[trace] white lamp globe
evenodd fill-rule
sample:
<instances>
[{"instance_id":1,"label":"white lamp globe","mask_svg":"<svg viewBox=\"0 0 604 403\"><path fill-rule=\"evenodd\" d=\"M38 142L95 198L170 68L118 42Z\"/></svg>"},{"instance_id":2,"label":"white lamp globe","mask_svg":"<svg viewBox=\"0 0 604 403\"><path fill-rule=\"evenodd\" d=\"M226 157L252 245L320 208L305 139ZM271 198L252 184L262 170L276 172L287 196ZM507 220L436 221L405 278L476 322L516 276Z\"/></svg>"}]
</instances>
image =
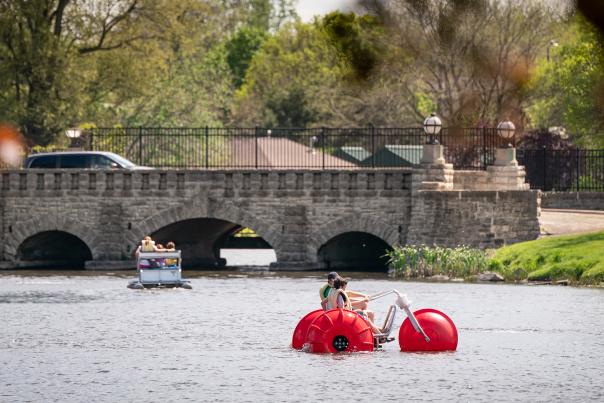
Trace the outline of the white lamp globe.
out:
<instances>
[{"instance_id":1,"label":"white lamp globe","mask_svg":"<svg viewBox=\"0 0 604 403\"><path fill-rule=\"evenodd\" d=\"M441 131L442 125L442 123L439 117L434 113L433 112L430 116L425 119L423 124L425 133L428 135L432 136L437 134Z\"/></svg>"},{"instance_id":2,"label":"white lamp globe","mask_svg":"<svg viewBox=\"0 0 604 403\"><path fill-rule=\"evenodd\" d=\"M500 122L497 127L497 132L499 136L505 139L510 139L514 137L515 130L515 126L511 121L507 120L506 121Z\"/></svg>"}]
</instances>

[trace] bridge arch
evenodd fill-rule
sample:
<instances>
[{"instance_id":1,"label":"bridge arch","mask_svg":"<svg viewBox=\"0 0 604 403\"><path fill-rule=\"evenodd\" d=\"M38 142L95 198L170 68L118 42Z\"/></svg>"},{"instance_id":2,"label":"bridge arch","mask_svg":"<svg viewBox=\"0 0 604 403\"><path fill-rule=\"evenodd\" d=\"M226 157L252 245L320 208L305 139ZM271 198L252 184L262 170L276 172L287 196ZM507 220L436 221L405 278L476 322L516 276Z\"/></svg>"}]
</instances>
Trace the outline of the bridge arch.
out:
<instances>
[{"instance_id":1,"label":"bridge arch","mask_svg":"<svg viewBox=\"0 0 604 403\"><path fill-rule=\"evenodd\" d=\"M194 201L158 212L152 216L138 222L132 223L132 228L126 232L126 241L129 247L126 253L130 253L139 243L143 236L156 233L164 228L180 223L194 220L207 219L224 221L253 229L262 238L274 249L277 260L280 261L280 250L281 240L278 232L264 221L251 214L246 210L237 206L231 202L209 200L206 204Z\"/></svg>"},{"instance_id":2,"label":"bridge arch","mask_svg":"<svg viewBox=\"0 0 604 403\"><path fill-rule=\"evenodd\" d=\"M382 257L386 250L399 243L399 233L398 228L373 217L363 216L347 216L325 224L316 231L312 239L309 252L316 260L318 266L324 269L351 268L376 270L386 270L386 262Z\"/></svg>"},{"instance_id":3,"label":"bridge arch","mask_svg":"<svg viewBox=\"0 0 604 403\"><path fill-rule=\"evenodd\" d=\"M28 240L37 235L49 232L57 232L64 233L79 239L90 251L92 259L97 259L101 253L101 247L95 238L95 231L85 225L63 217L57 216L51 217L44 217L33 219L11 226L10 230L13 236L7 237L4 253L5 259L14 262L18 260L18 256L19 248Z\"/></svg>"},{"instance_id":4,"label":"bridge arch","mask_svg":"<svg viewBox=\"0 0 604 403\"><path fill-rule=\"evenodd\" d=\"M381 239L391 246L395 245L399 243L399 232L397 227L387 223L377 218L365 215L349 215L329 222L322 225L316 230L311 238L310 245L312 249L311 253L316 253L320 247L326 243L331 239L341 234L351 232L360 232L369 234Z\"/></svg>"}]
</instances>

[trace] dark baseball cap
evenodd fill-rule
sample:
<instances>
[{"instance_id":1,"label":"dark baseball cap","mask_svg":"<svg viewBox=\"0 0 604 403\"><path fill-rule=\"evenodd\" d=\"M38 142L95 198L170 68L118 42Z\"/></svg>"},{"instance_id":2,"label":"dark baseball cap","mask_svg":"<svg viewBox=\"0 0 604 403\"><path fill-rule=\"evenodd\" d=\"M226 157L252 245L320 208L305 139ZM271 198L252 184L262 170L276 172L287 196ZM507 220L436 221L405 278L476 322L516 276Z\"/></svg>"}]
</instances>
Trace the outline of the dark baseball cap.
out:
<instances>
[{"instance_id":1,"label":"dark baseball cap","mask_svg":"<svg viewBox=\"0 0 604 403\"><path fill-rule=\"evenodd\" d=\"M327 277L328 280L332 279L336 279L338 277L338 273L334 271L332 272L330 272Z\"/></svg>"}]
</instances>

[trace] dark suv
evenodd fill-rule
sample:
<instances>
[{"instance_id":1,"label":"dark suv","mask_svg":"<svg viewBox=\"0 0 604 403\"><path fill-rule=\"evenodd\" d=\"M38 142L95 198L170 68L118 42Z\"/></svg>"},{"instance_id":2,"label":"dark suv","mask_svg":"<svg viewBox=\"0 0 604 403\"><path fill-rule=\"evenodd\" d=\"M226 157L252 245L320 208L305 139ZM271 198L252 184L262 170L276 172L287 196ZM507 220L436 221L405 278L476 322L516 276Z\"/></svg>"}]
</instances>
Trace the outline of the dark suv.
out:
<instances>
[{"instance_id":1,"label":"dark suv","mask_svg":"<svg viewBox=\"0 0 604 403\"><path fill-rule=\"evenodd\" d=\"M109 152L87 152L83 151L77 152L58 152L34 154L28 156L24 163L24 168L45 168L50 169L54 168L105 169L123 169L127 170L150 169L150 168L136 165L130 161L116 154Z\"/></svg>"}]
</instances>

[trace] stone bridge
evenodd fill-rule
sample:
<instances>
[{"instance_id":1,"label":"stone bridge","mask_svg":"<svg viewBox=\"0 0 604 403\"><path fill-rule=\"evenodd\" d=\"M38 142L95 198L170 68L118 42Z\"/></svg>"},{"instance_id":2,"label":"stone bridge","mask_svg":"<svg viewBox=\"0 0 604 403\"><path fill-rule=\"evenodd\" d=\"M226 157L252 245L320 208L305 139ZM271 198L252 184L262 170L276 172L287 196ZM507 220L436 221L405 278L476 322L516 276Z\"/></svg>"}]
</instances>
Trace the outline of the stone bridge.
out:
<instances>
[{"instance_id":1,"label":"stone bridge","mask_svg":"<svg viewBox=\"0 0 604 403\"><path fill-rule=\"evenodd\" d=\"M481 172L455 171L447 164L433 165L425 164L419 169L362 169L342 171L247 171L195 170L105 171L83 170L14 170L1 172L0 197L0 268L47 266L101 268L133 267L132 254L143 236L150 235L162 243L172 239L183 252L183 260L190 265L205 267L224 264L219 255L221 247L232 234L243 227L250 227L274 249L276 256L275 269L304 269L356 267L384 269L383 254L390 247L400 244L472 245L485 248L536 238L539 232L539 194L526 188L522 168L497 167Z\"/></svg>"}]
</instances>

